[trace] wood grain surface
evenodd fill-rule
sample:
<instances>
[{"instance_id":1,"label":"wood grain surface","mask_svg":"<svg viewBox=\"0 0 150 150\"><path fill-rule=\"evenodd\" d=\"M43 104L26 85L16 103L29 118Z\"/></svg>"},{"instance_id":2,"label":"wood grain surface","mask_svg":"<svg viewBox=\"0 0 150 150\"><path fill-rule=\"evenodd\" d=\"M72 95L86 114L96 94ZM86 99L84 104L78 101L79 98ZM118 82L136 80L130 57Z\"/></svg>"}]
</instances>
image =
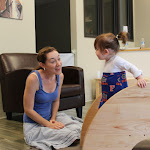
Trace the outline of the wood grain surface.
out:
<instances>
[{"instance_id":1,"label":"wood grain surface","mask_svg":"<svg viewBox=\"0 0 150 150\"><path fill-rule=\"evenodd\" d=\"M133 147L139 142L145 139L150 138L150 83L148 83L146 88L141 89L137 85L129 87L119 92L109 99L93 116L94 116L89 123L88 127L85 127L88 130L81 133L81 137L83 136L83 142L81 138L81 141L82 142L81 147L83 144L83 150L132 150ZM93 110L94 107L91 106L86 116L91 113L92 114L90 111ZM89 119L85 117L84 124ZM97 100L97 103L100 99L100 96ZM85 125L83 125L83 130L84 128ZM133 84L132 82L131 85Z\"/></svg>"},{"instance_id":2,"label":"wood grain surface","mask_svg":"<svg viewBox=\"0 0 150 150\"><path fill-rule=\"evenodd\" d=\"M80 146L82 147L86 133L87 132L89 127L92 122L92 121L96 114L98 110L98 107L100 103L101 98L101 94L92 104L86 114L85 119L84 117L84 122L82 128L80 142Z\"/></svg>"}]
</instances>

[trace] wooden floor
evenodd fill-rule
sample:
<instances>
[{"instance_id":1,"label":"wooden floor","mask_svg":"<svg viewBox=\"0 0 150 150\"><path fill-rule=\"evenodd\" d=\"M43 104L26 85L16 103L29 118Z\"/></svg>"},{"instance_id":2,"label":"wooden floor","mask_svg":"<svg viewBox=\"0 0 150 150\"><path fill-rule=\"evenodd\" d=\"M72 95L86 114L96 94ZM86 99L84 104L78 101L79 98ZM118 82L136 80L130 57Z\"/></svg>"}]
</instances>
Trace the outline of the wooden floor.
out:
<instances>
[{"instance_id":1,"label":"wooden floor","mask_svg":"<svg viewBox=\"0 0 150 150\"><path fill-rule=\"evenodd\" d=\"M0 120L0 150L36 150L38 149L29 146L25 144L23 137L23 130L22 115L18 115L20 116L13 116L13 120L1 119ZM92 101L88 102L86 102L86 104L83 108L83 120L85 116L88 109L92 103ZM60 150L81 150L79 144L66 148ZM65 110L64 112L69 115L76 116L76 112L75 109Z\"/></svg>"}]
</instances>

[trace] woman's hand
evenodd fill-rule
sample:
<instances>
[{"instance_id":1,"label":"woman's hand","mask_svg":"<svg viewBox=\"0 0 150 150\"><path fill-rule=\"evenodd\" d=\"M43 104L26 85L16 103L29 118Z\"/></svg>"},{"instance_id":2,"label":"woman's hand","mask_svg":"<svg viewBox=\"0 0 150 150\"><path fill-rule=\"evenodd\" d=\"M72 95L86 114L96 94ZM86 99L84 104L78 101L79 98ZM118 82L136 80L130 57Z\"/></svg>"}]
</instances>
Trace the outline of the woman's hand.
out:
<instances>
[{"instance_id":1,"label":"woman's hand","mask_svg":"<svg viewBox=\"0 0 150 150\"><path fill-rule=\"evenodd\" d=\"M49 123L50 121L50 125L48 127L52 129L60 129L64 128L64 124L60 122L58 122L55 120L50 120Z\"/></svg>"},{"instance_id":2,"label":"woman's hand","mask_svg":"<svg viewBox=\"0 0 150 150\"><path fill-rule=\"evenodd\" d=\"M143 78L141 74L140 76L136 78L137 80L137 85L142 88L145 88L147 84L145 80Z\"/></svg>"}]
</instances>

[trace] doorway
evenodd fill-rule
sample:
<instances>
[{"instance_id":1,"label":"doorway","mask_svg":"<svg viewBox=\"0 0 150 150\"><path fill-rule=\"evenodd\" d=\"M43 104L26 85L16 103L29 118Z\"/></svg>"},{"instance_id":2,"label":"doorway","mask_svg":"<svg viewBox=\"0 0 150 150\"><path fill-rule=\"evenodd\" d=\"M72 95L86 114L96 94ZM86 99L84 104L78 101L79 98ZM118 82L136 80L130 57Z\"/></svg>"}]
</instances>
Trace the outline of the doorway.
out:
<instances>
[{"instance_id":1,"label":"doorway","mask_svg":"<svg viewBox=\"0 0 150 150\"><path fill-rule=\"evenodd\" d=\"M70 23L70 0L35 0L35 18L36 38L36 52L37 52L42 48L46 46L50 46L54 47L61 53L71 53L71 42Z\"/></svg>"}]
</instances>

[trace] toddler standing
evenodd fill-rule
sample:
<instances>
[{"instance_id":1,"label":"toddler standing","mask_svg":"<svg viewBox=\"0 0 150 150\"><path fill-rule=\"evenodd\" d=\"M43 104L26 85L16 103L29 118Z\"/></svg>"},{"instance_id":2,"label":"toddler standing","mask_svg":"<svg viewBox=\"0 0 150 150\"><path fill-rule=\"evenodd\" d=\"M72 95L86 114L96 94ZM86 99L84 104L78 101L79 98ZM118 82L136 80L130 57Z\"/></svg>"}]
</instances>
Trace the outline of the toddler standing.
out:
<instances>
[{"instance_id":1,"label":"toddler standing","mask_svg":"<svg viewBox=\"0 0 150 150\"><path fill-rule=\"evenodd\" d=\"M96 37L94 44L94 45L96 52L97 57L101 60L105 60L105 63L103 75L101 80L102 90L102 98L100 103L99 108L112 96L116 93L125 88L129 85L127 85L126 72L124 71L128 70L127 71L133 74L134 78L138 79L137 80L137 85L142 88L143 88L146 86L146 82L143 78L142 75L142 71L140 70L134 65L120 57L116 55L118 52L120 48L119 41L117 40L122 40L122 43L125 44L128 39L127 37L127 33L125 32L121 32L116 36L111 33L102 34Z\"/></svg>"}]
</instances>

